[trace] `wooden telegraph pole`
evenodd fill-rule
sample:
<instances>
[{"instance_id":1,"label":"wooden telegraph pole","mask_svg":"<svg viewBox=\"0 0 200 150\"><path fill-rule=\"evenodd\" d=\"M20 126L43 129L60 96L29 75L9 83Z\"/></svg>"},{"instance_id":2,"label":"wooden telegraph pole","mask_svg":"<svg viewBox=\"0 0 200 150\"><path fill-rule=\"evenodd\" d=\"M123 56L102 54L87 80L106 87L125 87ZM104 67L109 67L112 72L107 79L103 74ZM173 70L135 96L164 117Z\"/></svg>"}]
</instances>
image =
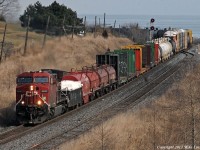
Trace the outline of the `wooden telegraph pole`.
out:
<instances>
[{"instance_id":1,"label":"wooden telegraph pole","mask_svg":"<svg viewBox=\"0 0 200 150\"><path fill-rule=\"evenodd\" d=\"M45 33L43 41L42 50L44 48L46 41L46 37L48 29L50 18L50 16L48 16L48 18L46 26Z\"/></svg>"},{"instance_id":2,"label":"wooden telegraph pole","mask_svg":"<svg viewBox=\"0 0 200 150\"><path fill-rule=\"evenodd\" d=\"M105 23L106 25L105 20L106 14L104 12L104 31L105 29Z\"/></svg>"},{"instance_id":3,"label":"wooden telegraph pole","mask_svg":"<svg viewBox=\"0 0 200 150\"><path fill-rule=\"evenodd\" d=\"M26 33L25 43L24 50L24 57L26 54L27 49L28 35L30 22L30 16L28 16L28 23Z\"/></svg>"},{"instance_id":4,"label":"wooden telegraph pole","mask_svg":"<svg viewBox=\"0 0 200 150\"><path fill-rule=\"evenodd\" d=\"M64 32L64 35L66 35L65 24L65 14L64 17L62 24L62 28ZM60 39L61 37L62 32L60 35Z\"/></svg>"},{"instance_id":5,"label":"wooden telegraph pole","mask_svg":"<svg viewBox=\"0 0 200 150\"><path fill-rule=\"evenodd\" d=\"M97 17L96 15L95 17L95 21L94 34L94 38L96 38L96 25L97 21L96 23Z\"/></svg>"},{"instance_id":6,"label":"wooden telegraph pole","mask_svg":"<svg viewBox=\"0 0 200 150\"><path fill-rule=\"evenodd\" d=\"M86 17L85 15L84 24L84 36L86 36Z\"/></svg>"},{"instance_id":7,"label":"wooden telegraph pole","mask_svg":"<svg viewBox=\"0 0 200 150\"><path fill-rule=\"evenodd\" d=\"M116 21L115 19L114 26L114 30L116 25Z\"/></svg>"},{"instance_id":8,"label":"wooden telegraph pole","mask_svg":"<svg viewBox=\"0 0 200 150\"><path fill-rule=\"evenodd\" d=\"M0 60L0 64L2 61L2 57L4 45L6 32L7 28L7 24L6 22L5 26L3 38L2 43L1 49Z\"/></svg>"},{"instance_id":9,"label":"wooden telegraph pole","mask_svg":"<svg viewBox=\"0 0 200 150\"><path fill-rule=\"evenodd\" d=\"M75 24L75 20L74 18L74 22L72 30L72 38L73 40L74 32Z\"/></svg>"},{"instance_id":10,"label":"wooden telegraph pole","mask_svg":"<svg viewBox=\"0 0 200 150\"><path fill-rule=\"evenodd\" d=\"M121 32L120 34L121 31L120 30L121 26L119 24L119 38L120 36Z\"/></svg>"},{"instance_id":11,"label":"wooden telegraph pole","mask_svg":"<svg viewBox=\"0 0 200 150\"><path fill-rule=\"evenodd\" d=\"M101 22L99 17L99 28L101 26Z\"/></svg>"},{"instance_id":12,"label":"wooden telegraph pole","mask_svg":"<svg viewBox=\"0 0 200 150\"><path fill-rule=\"evenodd\" d=\"M113 29L112 32L113 30L112 34L116 33L115 32L116 20L115 20Z\"/></svg>"}]
</instances>

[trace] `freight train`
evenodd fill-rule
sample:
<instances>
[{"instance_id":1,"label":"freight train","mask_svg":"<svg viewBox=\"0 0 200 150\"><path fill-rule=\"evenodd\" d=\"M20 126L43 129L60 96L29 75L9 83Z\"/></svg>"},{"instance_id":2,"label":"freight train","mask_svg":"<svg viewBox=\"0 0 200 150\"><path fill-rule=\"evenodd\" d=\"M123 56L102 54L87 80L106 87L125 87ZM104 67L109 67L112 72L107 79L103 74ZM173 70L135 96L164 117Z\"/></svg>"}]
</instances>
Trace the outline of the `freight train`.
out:
<instances>
[{"instance_id":1,"label":"freight train","mask_svg":"<svg viewBox=\"0 0 200 150\"><path fill-rule=\"evenodd\" d=\"M105 54L96 55L96 65L89 67L85 66L80 70L72 70L68 72L54 69L43 69L39 71L27 72L18 75L16 80L17 84L16 91L16 115L17 121L23 124L38 124L57 116L69 110L87 103L111 91L128 82L162 62L163 62L182 50L186 49L192 45L192 31L180 29L178 30L168 30L164 32L161 38L157 38L142 45L128 45L124 46L120 49L106 52Z\"/></svg>"}]
</instances>

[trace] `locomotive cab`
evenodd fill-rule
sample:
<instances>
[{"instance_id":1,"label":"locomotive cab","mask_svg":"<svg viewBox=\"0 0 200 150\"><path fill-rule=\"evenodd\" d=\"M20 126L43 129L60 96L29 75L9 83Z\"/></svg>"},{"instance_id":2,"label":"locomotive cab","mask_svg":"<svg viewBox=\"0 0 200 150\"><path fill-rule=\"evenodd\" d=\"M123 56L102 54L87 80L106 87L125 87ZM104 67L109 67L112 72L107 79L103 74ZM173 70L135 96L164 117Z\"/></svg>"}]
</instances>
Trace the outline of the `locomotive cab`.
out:
<instances>
[{"instance_id":1,"label":"locomotive cab","mask_svg":"<svg viewBox=\"0 0 200 150\"><path fill-rule=\"evenodd\" d=\"M49 109L55 105L56 105L56 90L57 92L56 76L47 72L38 71L36 72L26 72L19 75L18 76L16 80L17 84L16 91L16 114L17 120L18 122L23 124L28 123L34 123L34 124L38 123L43 122L48 119L49 115Z\"/></svg>"}]
</instances>

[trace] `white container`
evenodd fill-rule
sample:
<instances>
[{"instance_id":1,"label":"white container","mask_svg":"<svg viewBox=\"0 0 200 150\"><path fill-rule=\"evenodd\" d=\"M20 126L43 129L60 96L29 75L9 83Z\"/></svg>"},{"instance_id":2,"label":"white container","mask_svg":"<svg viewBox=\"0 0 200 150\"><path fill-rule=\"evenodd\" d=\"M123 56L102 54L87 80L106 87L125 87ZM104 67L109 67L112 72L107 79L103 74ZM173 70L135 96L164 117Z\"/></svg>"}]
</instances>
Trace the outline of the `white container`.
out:
<instances>
[{"instance_id":1,"label":"white container","mask_svg":"<svg viewBox=\"0 0 200 150\"><path fill-rule=\"evenodd\" d=\"M79 81L64 80L62 81L61 82L61 91L71 91L81 88L82 86L81 82Z\"/></svg>"}]
</instances>

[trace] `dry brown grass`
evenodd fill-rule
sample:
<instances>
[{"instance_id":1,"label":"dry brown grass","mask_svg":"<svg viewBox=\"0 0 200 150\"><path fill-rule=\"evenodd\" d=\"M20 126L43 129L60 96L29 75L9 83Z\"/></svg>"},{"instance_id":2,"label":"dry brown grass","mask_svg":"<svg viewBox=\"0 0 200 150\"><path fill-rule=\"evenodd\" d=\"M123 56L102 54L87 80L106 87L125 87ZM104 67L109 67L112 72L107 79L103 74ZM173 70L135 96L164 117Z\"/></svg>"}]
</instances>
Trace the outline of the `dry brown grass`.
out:
<instances>
[{"instance_id":1,"label":"dry brown grass","mask_svg":"<svg viewBox=\"0 0 200 150\"><path fill-rule=\"evenodd\" d=\"M15 89L16 85L15 82L17 74L21 73L25 71L30 71L39 70L43 68L51 68L60 69L68 71L72 68L80 69L81 67L86 65L89 66L95 63L95 55L100 53L104 53L108 47L112 49L120 48L123 45L130 44L131 42L130 40L123 38L118 38L110 36L108 39L105 39L100 36L94 39L92 35L89 35L83 38L77 37L75 36L73 40L71 37L66 37L58 38L47 41L45 49L41 49L41 43L36 42L32 43L29 40L28 46L27 55L23 57L20 53L16 53L16 54L9 58L0 65L0 91L1 89L0 96L0 108L8 106L15 102Z\"/></svg>"},{"instance_id":2,"label":"dry brown grass","mask_svg":"<svg viewBox=\"0 0 200 150\"><path fill-rule=\"evenodd\" d=\"M192 133L191 114L191 99L194 104L195 126L195 145L198 146L200 145L200 134L199 136L200 128L199 126L200 122L200 117L199 111L200 101L199 97L200 97L199 89L200 89L199 79L200 69L200 65L196 66L196 67L189 63L185 65L184 69L177 74L175 79L179 78L179 81L174 83L172 87L169 88L165 94L161 96L150 104L142 106L136 111L124 113L117 116L104 123L102 129L102 124L81 136L77 139L61 145L58 149L63 150L71 149L76 150L98 150L102 149L102 135L103 137L104 145L103 149L115 150L119 150L123 149L128 150L150 150L154 149L154 142L157 149L161 149L160 145L161 146L185 146L191 145L192 138L191 133ZM192 71L189 73L185 70ZM167 149L167 147L162 148L165 149Z\"/></svg>"},{"instance_id":3,"label":"dry brown grass","mask_svg":"<svg viewBox=\"0 0 200 150\"><path fill-rule=\"evenodd\" d=\"M13 43L15 48L18 49L22 48L24 45L25 41L26 29L21 27L20 24L18 24L8 23L7 26L5 41L8 42L9 42ZM38 34L34 32L29 31L29 43L33 43L38 42L42 43L42 42L44 35L42 34ZM5 23L4 22L0 22L0 39L3 39L3 35L5 26ZM47 36L48 39L51 39L49 38L51 37Z\"/></svg>"}]
</instances>

